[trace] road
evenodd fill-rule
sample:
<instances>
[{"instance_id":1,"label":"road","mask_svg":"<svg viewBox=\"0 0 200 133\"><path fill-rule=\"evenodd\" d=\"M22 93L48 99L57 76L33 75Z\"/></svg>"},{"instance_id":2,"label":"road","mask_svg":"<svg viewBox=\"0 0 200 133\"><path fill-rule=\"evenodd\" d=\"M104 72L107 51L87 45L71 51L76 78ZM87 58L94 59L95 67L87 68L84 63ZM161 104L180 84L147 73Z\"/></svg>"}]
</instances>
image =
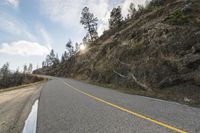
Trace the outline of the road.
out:
<instances>
[{"instance_id":1,"label":"road","mask_svg":"<svg viewBox=\"0 0 200 133\"><path fill-rule=\"evenodd\" d=\"M54 78L46 84L41 91L39 102L38 116L37 125L37 133L99 133L167 133L180 132L182 133L187 132L196 133L200 133L200 109L187 106L176 103L140 96L127 94L114 90L87 84L82 82L70 79L58 78Z\"/></svg>"}]
</instances>

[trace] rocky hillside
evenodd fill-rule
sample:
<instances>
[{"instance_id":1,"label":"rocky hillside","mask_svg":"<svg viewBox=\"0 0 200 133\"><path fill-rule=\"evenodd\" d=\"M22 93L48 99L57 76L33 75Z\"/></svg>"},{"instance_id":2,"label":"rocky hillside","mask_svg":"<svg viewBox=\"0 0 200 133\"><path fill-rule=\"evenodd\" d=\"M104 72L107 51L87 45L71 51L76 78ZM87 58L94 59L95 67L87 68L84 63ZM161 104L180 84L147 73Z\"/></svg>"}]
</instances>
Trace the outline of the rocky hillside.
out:
<instances>
[{"instance_id":1,"label":"rocky hillside","mask_svg":"<svg viewBox=\"0 0 200 133\"><path fill-rule=\"evenodd\" d=\"M73 56L66 62L56 67L46 67L36 70L35 73L52 75L75 78L84 80L88 80L93 82L107 84L112 84L114 85L132 89L136 88L148 92L155 92L167 95L165 98L180 99L200 104L200 25L200 0L165 0L164 4L157 6L150 6L139 12L132 18L124 21L122 26L118 28L106 31L104 33L101 37L87 47L87 51L80 52Z\"/></svg>"}]
</instances>

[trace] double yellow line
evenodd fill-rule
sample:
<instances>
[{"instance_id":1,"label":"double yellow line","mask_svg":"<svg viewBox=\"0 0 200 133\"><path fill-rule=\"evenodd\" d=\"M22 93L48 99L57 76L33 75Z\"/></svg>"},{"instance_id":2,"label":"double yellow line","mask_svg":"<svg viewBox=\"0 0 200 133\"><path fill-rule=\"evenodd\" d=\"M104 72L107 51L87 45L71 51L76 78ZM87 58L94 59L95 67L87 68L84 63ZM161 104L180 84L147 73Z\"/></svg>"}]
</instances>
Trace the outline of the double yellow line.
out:
<instances>
[{"instance_id":1,"label":"double yellow line","mask_svg":"<svg viewBox=\"0 0 200 133\"><path fill-rule=\"evenodd\" d=\"M177 132L182 133L187 133L187 132L177 128L164 123L153 119L143 115L137 113L124 108L109 102L99 98L87 93L80 90L76 88L65 82L64 82L67 86L83 94L96 100L106 104L113 107L125 112L126 112L133 115L138 117L149 121L162 126Z\"/></svg>"}]
</instances>

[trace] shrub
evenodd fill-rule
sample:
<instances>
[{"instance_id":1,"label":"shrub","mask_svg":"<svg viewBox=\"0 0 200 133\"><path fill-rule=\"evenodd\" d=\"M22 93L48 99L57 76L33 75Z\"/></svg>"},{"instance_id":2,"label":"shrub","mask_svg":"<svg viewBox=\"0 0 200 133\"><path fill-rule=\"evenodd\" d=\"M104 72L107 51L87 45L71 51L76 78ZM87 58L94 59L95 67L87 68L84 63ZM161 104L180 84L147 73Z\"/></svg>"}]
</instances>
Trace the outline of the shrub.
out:
<instances>
[{"instance_id":1,"label":"shrub","mask_svg":"<svg viewBox=\"0 0 200 133\"><path fill-rule=\"evenodd\" d=\"M152 0L149 4L150 7L161 6L164 4L165 0Z\"/></svg>"},{"instance_id":2,"label":"shrub","mask_svg":"<svg viewBox=\"0 0 200 133\"><path fill-rule=\"evenodd\" d=\"M169 17L169 21L170 23L175 25L178 24L184 24L188 22L188 19L181 10L175 10Z\"/></svg>"},{"instance_id":3,"label":"shrub","mask_svg":"<svg viewBox=\"0 0 200 133\"><path fill-rule=\"evenodd\" d=\"M192 11L192 2L190 1L186 1L184 7L182 8L182 12L186 13Z\"/></svg>"},{"instance_id":4,"label":"shrub","mask_svg":"<svg viewBox=\"0 0 200 133\"><path fill-rule=\"evenodd\" d=\"M11 73L6 77L1 78L0 81L0 89L2 89L6 88L20 85L25 84L33 83L35 82L42 81L43 79L43 78L32 75L19 73L20 72L14 72L16 73Z\"/></svg>"}]
</instances>

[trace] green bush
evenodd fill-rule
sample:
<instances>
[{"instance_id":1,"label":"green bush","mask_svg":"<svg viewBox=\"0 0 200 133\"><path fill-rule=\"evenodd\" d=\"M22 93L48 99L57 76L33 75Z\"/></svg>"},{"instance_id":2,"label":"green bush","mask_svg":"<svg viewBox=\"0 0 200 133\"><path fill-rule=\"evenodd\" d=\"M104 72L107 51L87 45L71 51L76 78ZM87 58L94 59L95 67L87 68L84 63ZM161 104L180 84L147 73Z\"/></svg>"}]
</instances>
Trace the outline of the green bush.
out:
<instances>
[{"instance_id":1,"label":"green bush","mask_svg":"<svg viewBox=\"0 0 200 133\"><path fill-rule=\"evenodd\" d=\"M175 25L180 24L184 24L188 23L188 19L181 10L175 10L169 17L169 21L170 23Z\"/></svg>"}]
</instances>

